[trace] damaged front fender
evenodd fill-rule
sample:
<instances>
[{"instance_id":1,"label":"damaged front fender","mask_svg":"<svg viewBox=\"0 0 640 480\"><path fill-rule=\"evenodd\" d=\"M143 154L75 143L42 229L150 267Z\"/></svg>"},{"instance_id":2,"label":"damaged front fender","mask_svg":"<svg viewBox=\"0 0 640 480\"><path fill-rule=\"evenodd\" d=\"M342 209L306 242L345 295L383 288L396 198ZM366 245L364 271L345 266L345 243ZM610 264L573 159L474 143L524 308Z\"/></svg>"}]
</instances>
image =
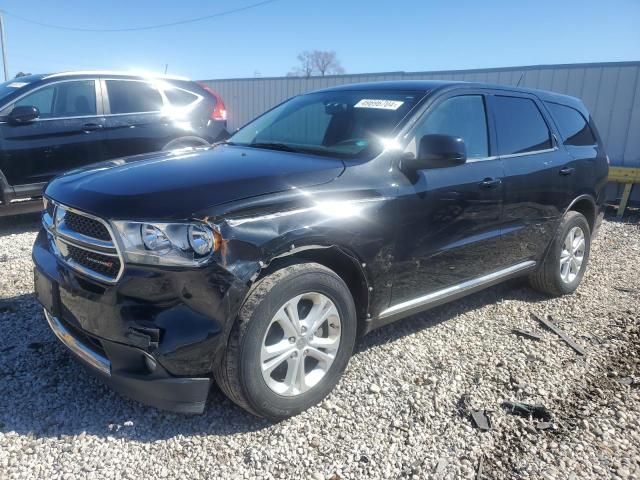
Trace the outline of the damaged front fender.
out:
<instances>
[{"instance_id":1,"label":"damaged front fender","mask_svg":"<svg viewBox=\"0 0 640 480\"><path fill-rule=\"evenodd\" d=\"M365 320L388 305L391 291L390 271L393 240L390 232L395 231L388 222L395 217L388 209L395 208L390 198L374 191L361 192L342 197L334 192L304 192L296 189L266 198L255 199L238 205L227 205L199 216L217 229L222 238L219 254L220 264L238 279L237 285L242 285L244 290L237 300L231 302L234 311L228 312L235 317L252 284L281 261L288 258L321 263L340 274L351 289L360 316Z\"/></svg>"}]
</instances>

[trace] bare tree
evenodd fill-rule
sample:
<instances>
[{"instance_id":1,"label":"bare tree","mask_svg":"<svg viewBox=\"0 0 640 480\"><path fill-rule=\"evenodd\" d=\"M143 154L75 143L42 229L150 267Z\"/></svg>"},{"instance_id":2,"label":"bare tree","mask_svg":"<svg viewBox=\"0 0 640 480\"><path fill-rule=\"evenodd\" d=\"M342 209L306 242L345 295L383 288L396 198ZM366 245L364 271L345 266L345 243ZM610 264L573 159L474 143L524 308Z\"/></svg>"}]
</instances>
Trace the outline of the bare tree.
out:
<instances>
[{"instance_id":1,"label":"bare tree","mask_svg":"<svg viewBox=\"0 0 640 480\"><path fill-rule=\"evenodd\" d=\"M289 72L288 76L301 76L307 78L314 74L313 52L308 51L304 51L297 55L297 59L300 64L290 72Z\"/></svg>"},{"instance_id":2,"label":"bare tree","mask_svg":"<svg viewBox=\"0 0 640 480\"><path fill-rule=\"evenodd\" d=\"M324 76L334 74L341 74L346 72L339 61L335 52L331 51L324 51L314 50L312 51L302 51L297 57L299 65L289 72L287 76L301 76L307 78L316 75Z\"/></svg>"},{"instance_id":3,"label":"bare tree","mask_svg":"<svg viewBox=\"0 0 640 480\"><path fill-rule=\"evenodd\" d=\"M342 74L346 72L341 65L334 51L320 51L316 50L312 52L312 64L316 71L322 76L336 74Z\"/></svg>"}]
</instances>

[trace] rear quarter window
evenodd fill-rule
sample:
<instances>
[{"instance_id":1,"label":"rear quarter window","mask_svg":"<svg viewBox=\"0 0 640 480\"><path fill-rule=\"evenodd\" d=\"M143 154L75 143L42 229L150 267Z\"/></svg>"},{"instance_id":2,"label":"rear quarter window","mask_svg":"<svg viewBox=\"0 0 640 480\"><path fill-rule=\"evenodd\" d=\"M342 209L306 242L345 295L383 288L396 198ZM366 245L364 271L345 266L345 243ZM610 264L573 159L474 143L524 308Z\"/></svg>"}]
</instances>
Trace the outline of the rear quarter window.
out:
<instances>
[{"instance_id":1,"label":"rear quarter window","mask_svg":"<svg viewBox=\"0 0 640 480\"><path fill-rule=\"evenodd\" d=\"M197 95L182 89L178 88L172 88L170 89L166 89L164 92L169 102L172 106L179 107L183 107L189 105L193 103L198 99Z\"/></svg>"},{"instance_id":2,"label":"rear quarter window","mask_svg":"<svg viewBox=\"0 0 640 480\"><path fill-rule=\"evenodd\" d=\"M574 146L591 146L597 143L587 121L579 111L571 107L551 102L544 102L556 122L564 144Z\"/></svg>"},{"instance_id":3,"label":"rear quarter window","mask_svg":"<svg viewBox=\"0 0 640 480\"><path fill-rule=\"evenodd\" d=\"M506 155L520 154L548 149L552 147L551 136L547 125L538 107L534 101L528 98L505 96L495 96L493 101L498 138L499 155Z\"/></svg>"}]
</instances>

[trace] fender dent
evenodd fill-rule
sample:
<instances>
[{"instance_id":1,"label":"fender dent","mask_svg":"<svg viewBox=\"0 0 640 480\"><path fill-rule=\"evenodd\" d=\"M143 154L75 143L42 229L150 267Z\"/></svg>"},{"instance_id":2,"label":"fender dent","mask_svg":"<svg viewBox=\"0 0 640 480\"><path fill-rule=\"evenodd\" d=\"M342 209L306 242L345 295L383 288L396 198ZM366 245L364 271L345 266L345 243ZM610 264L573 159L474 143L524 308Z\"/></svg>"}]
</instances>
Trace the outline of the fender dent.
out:
<instances>
[{"instance_id":1,"label":"fender dent","mask_svg":"<svg viewBox=\"0 0 640 480\"><path fill-rule=\"evenodd\" d=\"M337 201L314 201L309 204L285 211L268 212L260 215L249 217L233 216L214 219L207 217L203 219L220 233L222 240L220 250L220 257L222 265L245 283L253 283L275 260L310 251L325 251L333 249L350 260L356 267L368 291L370 283L365 266L355 253L335 242L334 233L343 229L349 230L349 224L355 220L366 221L365 209L369 206L388 200L384 197Z\"/></svg>"}]
</instances>

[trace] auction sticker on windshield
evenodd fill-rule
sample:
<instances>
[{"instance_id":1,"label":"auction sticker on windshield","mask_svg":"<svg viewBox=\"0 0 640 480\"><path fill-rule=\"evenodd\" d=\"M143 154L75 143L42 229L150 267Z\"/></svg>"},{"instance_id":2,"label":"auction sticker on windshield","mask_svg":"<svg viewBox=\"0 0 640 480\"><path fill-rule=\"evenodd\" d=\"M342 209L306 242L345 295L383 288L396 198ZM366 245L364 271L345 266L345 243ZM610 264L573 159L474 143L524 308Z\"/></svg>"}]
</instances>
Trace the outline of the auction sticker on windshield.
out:
<instances>
[{"instance_id":1,"label":"auction sticker on windshield","mask_svg":"<svg viewBox=\"0 0 640 480\"><path fill-rule=\"evenodd\" d=\"M405 102L401 101L380 99L362 99L354 105L354 108L373 108L378 109L397 110Z\"/></svg>"}]
</instances>

